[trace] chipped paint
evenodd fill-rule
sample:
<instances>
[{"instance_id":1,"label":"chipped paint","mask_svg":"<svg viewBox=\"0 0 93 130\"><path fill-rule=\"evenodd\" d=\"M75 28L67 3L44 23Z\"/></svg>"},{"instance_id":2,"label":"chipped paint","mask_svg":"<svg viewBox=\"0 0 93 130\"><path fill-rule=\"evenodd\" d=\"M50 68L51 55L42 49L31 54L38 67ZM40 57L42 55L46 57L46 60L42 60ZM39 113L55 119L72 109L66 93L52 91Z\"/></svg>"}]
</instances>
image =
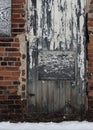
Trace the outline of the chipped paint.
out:
<instances>
[{"instance_id":1,"label":"chipped paint","mask_svg":"<svg viewBox=\"0 0 93 130\"><path fill-rule=\"evenodd\" d=\"M38 60L39 60L38 63L38 73L39 79L63 79L67 80L67 79L71 80L73 79L74 81L75 77L75 57L74 53L70 52L64 52L64 53L60 51L42 51L39 53Z\"/></svg>"},{"instance_id":2,"label":"chipped paint","mask_svg":"<svg viewBox=\"0 0 93 130\"><path fill-rule=\"evenodd\" d=\"M84 0L80 2L77 0L71 1L73 0L58 0L56 1L52 0L44 1L46 0L38 1L33 3L33 0L30 0L28 5L29 13L28 22L29 26L28 27L30 38L29 37L30 45L30 68L34 67L35 66L34 59L32 59L33 48L35 53L35 51L46 50L53 50L57 51L60 50L65 52L66 51L72 51L76 53L78 53L77 50L79 45L79 48L82 48L80 54L76 54L78 55L77 60L78 58L78 67L81 68L80 71L80 76L83 81L84 73L85 69L84 68L84 56L85 54L83 42L84 38L84 32L83 27L84 29L85 15L85 10L84 12L85 4L85 0ZM36 27L36 32L35 30ZM36 21L35 19L36 17Z\"/></svg>"},{"instance_id":3,"label":"chipped paint","mask_svg":"<svg viewBox=\"0 0 93 130\"><path fill-rule=\"evenodd\" d=\"M11 34L11 0L0 0L0 36L10 36Z\"/></svg>"},{"instance_id":4,"label":"chipped paint","mask_svg":"<svg viewBox=\"0 0 93 130\"><path fill-rule=\"evenodd\" d=\"M78 99L75 98L74 107L78 107L79 110L82 103L84 106L85 96L85 52L85 41L86 43L85 36L85 22L86 12L85 8L86 4L86 0L81 0L83 1L77 0L36 0L33 4L33 0L29 0L28 11L29 12L28 19L28 24L29 24L28 28L29 38L28 37L29 45L29 56L30 60L29 67L29 86L31 86L31 82L33 83L32 87L37 89L38 83L42 85L42 81L48 80L47 81L51 80L50 83L52 86L54 79L62 81L61 85L64 85L64 79L67 84L69 79L69 86L70 88L73 80L74 84L74 91L78 97ZM66 106L63 107L66 109Z\"/></svg>"}]
</instances>

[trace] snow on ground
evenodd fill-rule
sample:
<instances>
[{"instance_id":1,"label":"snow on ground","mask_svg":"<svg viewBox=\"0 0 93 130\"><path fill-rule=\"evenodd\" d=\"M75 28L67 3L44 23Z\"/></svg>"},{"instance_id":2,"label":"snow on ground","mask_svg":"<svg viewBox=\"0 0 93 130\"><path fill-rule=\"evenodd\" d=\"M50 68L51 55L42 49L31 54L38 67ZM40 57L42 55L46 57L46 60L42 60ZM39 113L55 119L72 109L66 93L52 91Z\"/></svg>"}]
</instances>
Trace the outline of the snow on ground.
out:
<instances>
[{"instance_id":1,"label":"snow on ground","mask_svg":"<svg viewBox=\"0 0 93 130\"><path fill-rule=\"evenodd\" d=\"M91 122L84 121L82 122L75 121L71 121L69 122L55 123L49 122L51 123L24 123L26 122L22 123L17 123L3 122L0 123L0 130L93 130L93 123Z\"/></svg>"}]
</instances>

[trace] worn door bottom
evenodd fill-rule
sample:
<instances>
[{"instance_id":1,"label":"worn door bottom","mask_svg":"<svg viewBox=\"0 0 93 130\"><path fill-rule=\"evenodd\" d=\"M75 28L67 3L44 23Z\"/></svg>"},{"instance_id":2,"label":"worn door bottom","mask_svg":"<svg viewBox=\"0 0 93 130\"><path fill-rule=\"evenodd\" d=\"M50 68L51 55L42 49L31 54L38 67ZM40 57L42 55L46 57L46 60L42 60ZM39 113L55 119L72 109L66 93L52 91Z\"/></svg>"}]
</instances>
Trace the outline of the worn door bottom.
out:
<instances>
[{"instance_id":1,"label":"worn door bottom","mask_svg":"<svg viewBox=\"0 0 93 130\"><path fill-rule=\"evenodd\" d=\"M55 112L53 113L30 113L25 115L26 122L27 121L32 122L52 122L50 121L55 122L69 121L74 120L81 121L86 119L86 114L85 113L81 114L82 113L78 114L73 114L75 115L71 114L67 115L68 114L64 115L62 114L64 113L59 112Z\"/></svg>"}]
</instances>

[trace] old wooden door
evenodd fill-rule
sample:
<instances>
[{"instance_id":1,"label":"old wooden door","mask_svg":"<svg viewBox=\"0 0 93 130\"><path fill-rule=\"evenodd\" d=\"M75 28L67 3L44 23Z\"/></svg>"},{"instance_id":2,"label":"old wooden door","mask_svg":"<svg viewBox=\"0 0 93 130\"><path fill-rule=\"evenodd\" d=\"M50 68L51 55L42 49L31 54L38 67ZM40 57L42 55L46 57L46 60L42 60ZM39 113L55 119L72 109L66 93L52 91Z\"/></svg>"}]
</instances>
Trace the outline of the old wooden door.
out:
<instances>
[{"instance_id":1,"label":"old wooden door","mask_svg":"<svg viewBox=\"0 0 93 130\"><path fill-rule=\"evenodd\" d=\"M31 112L45 112L49 113L54 112L61 112L64 114L79 114L83 111L84 113L85 109L85 41L86 43L85 36L85 16L86 0L28 0L28 38L29 44L28 49L29 47L28 53L29 51L28 58L28 87L27 91L28 99L28 111Z\"/></svg>"}]
</instances>

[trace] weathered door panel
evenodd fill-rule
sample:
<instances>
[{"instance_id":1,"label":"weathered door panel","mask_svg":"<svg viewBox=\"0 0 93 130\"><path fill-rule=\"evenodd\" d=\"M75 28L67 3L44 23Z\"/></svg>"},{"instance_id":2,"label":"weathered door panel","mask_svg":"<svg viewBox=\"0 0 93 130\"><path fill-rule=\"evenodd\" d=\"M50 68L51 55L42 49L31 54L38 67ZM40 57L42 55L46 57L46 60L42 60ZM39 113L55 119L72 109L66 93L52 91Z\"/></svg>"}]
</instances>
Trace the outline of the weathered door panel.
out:
<instances>
[{"instance_id":1,"label":"weathered door panel","mask_svg":"<svg viewBox=\"0 0 93 130\"><path fill-rule=\"evenodd\" d=\"M85 18L86 14L85 11L86 5L86 1L84 0L81 1L79 0L28 0L28 26L29 38L28 36L29 44L29 55L28 78L28 108L29 112L56 112L60 111L64 114L79 114L83 108L84 111L85 105L85 41L86 43L85 36Z\"/></svg>"},{"instance_id":2,"label":"weathered door panel","mask_svg":"<svg viewBox=\"0 0 93 130\"><path fill-rule=\"evenodd\" d=\"M75 80L75 59L76 61L75 56L76 55L71 52L54 51L40 51L38 55L38 78L43 80L44 79L70 79L68 80L72 79Z\"/></svg>"}]
</instances>

